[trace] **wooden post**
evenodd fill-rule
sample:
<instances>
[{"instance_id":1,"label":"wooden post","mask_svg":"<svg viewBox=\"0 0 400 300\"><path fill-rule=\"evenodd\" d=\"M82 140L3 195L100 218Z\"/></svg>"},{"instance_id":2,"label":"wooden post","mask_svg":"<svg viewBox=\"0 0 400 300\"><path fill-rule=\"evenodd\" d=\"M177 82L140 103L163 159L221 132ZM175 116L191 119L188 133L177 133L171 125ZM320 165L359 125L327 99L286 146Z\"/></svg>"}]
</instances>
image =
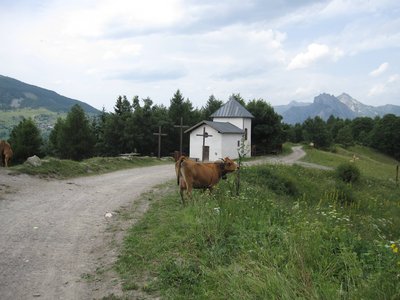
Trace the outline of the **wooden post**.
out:
<instances>
[{"instance_id":1,"label":"wooden post","mask_svg":"<svg viewBox=\"0 0 400 300\"><path fill-rule=\"evenodd\" d=\"M241 163L242 159L239 155L238 168L238 170L236 170L237 174L236 175L236 195L239 196L240 190L240 177Z\"/></svg>"},{"instance_id":2,"label":"wooden post","mask_svg":"<svg viewBox=\"0 0 400 300\"><path fill-rule=\"evenodd\" d=\"M184 128L188 128L190 126L184 125L183 124L183 119L181 116L180 121L180 125L174 125L175 128L180 128L180 156L182 155L183 149L182 151L183 137L183 130Z\"/></svg>"},{"instance_id":3,"label":"wooden post","mask_svg":"<svg viewBox=\"0 0 400 300\"><path fill-rule=\"evenodd\" d=\"M195 136L201 136L203 137L202 150L202 162L204 162L204 151L205 143L205 139L209 137L212 137L212 135L210 135L205 131L205 127L203 127L203 134L198 134Z\"/></svg>"},{"instance_id":4,"label":"wooden post","mask_svg":"<svg viewBox=\"0 0 400 300\"><path fill-rule=\"evenodd\" d=\"M158 136L158 158L162 157L160 156L161 154L161 136L167 136L167 134L161 133L161 126L159 126L159 129L158 133L154 133L152 134Z\"/></svg>"}]
</instances>

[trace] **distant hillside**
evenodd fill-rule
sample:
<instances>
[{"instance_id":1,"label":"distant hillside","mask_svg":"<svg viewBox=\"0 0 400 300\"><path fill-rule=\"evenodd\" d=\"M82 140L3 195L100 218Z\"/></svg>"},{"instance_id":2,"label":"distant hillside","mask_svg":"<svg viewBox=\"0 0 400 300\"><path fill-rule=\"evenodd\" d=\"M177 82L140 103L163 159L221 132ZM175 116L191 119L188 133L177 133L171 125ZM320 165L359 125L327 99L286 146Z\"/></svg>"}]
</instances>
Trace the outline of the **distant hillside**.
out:
<instances>
[{"instance_id":1,"label":"distant hillside","mask_svg":"<svg viewBox=\"0 0 400 300\"><path fill-rule=\"evenodd\" d=\"M325 120L327 120L332 115L344 119L352 119L364 116L371 117L382 116L386 114L390 114L400 115L400 106L392 105L377 106L377 107L366 105L356 100L349 95L344 93L336 97L325 93L324 93L314 98L314 103L306 103L292 102L285 106L280 106L274 107L277 113L281 114L283 118L283 122L290 124L301 123L305 121L309 117L313 118L318 116Z\"/></svg>"},{"instance_id":2,"label":"distant hillside","mask_svg":"<svg viewBox=\"0 0 400 300\"><path fill-rule=\"evenodd\" d=\"M30 118L34 120L44 137L49 135L58 117L65 117L73 105L79 104L87 114L97 114L100 112L93 107L83 102L62 96L53 91L27 84L12 78L0 75L0 139L8 139L12 130L19 122L25 118Z\"/></svg>"},{"instance_id":3,"label":"distant hillside","mask_svg":"<svg viewBox=\"0 0 400 300\"><path fill-rule=\"evenodd\" d=\"M288 110L293 107L302 107L310 105L312 103L299 102L295 101L291 101L288 105L284 105L274 106L274 110L279 114L282 114Z\"/></svg>"},{"instance_id":4,"label":"distant hillside","mask_svg":"<svg viewBox=\"0 0 400 300\"><path fill-rule=\"evenodd\" d=\"M0 75L0 110L21 109L29 108L30 109L35 109L44 108L50 111L60 113L68 112L73 105L78 104L82 107L85 112L91 114L95 114L99 113L99 110L81 101L65 97L56 93L56 92L28 84L12 78Z\"/></svg>"}]
</instances>

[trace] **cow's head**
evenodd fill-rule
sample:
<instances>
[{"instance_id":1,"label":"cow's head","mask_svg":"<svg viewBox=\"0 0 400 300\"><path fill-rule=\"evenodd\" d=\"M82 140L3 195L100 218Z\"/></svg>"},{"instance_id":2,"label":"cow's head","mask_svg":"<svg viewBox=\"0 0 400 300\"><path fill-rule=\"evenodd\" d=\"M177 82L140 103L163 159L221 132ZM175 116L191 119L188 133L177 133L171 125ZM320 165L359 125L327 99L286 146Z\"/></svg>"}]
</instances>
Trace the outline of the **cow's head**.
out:
<instances>
[{"instance_id":1,"label":"cow's head","mask_svg":"<svg viewBox=\"0 0 400 300\"><path fill-rule=\"evenodd\" d=\"M223 164L220 166L223 168L223 172L224 174L236 171L238 168L237 164L232 160L228 157L227 156L224 160L223 158Z\"/></svg>"}]
</instances>

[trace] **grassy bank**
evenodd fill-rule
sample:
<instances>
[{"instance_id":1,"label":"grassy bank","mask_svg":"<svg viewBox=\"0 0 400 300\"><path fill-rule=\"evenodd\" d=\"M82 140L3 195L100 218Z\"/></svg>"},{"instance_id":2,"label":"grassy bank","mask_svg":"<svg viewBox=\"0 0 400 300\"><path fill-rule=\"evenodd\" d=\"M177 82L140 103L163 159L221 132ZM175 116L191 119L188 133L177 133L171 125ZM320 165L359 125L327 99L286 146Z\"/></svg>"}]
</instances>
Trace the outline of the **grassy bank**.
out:
<instances>
[{"instance_id":1,"label":"grassy bank","mask_svg":"<svg viewBox=\"0 0 400 300\"><path fill-rule=\"evenodd\" d=\"M159 295L167 299L394 299L400 298L400 257L399 253L400 225L397 218L400 214L400 190L390 179L377 176L368 171L369 165L360 164L361 180L353 185L346 185L336 178L334 172L308 169L297 166L260 166L242 169L242 189L239 196L234 196L233 175L226 181L221 182L213 194L199 192L194 194L192 203L185 207L180 206L178 192L167 195L161 201L155 202L140 222L129 231L116 267L123 280L127 298L138 292ZM381 168L389 172L392 161L384 162L373 154L358 152L358 154L376 160ZM322 163L315 156L321 156L325 160L331 159L320 153L314 153L313 163ZM342 160L333 158L332 167Z\"/></svg>"},{"instance_id":2,"label":"grassy bank","mask_svg":"<svg viewBox=\"0 0 400 300\"><path fill-rule=\"evenodd\" d=\"M52 158L43 159L41 165L36 167L25 163L26 164L16 165L9 169L15 172L46 177L60 178L58 179L99 174L125 169L137 167L142 167L166 163L171 163L174 161L168 158L164 159L159 159L151 157L133 157L129 158L115 157L96 157L81 161L63 160Z\"/></svg>"},{"instance_id":3,"label":"grassy bank","mask_svg":"<svg viewBox=\"0 0 400 300\"><path fill-rule=\"evenodd\" d=\"M336 167L339 163L348 162L353 159L354 154L356 157L355 164L360 168L365 176L380 179L395 180L395 176L396 166L399 162L370 148L359 146L354 146L346 149L338 147L336 148L334 153L330 152L320 151L316 149L308 147L304 147L308 155L302 160L308 162L317 163L332 167Z\"/></svg>"}]
</instances>

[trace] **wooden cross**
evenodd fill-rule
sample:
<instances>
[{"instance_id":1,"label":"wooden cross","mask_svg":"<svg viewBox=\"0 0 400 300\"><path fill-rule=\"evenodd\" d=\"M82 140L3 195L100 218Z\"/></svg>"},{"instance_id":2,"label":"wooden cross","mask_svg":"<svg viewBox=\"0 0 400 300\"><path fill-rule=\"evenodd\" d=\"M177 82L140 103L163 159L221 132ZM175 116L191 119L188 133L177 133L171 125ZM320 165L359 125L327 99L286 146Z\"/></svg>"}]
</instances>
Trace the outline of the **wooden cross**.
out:
<instances>
[{"instance_id":1,"label":"wooden cross","mask_svg":"<svg viewBox=\"0 0 400 300\"><path fill-rule=\"evenodd\" d=\"M205 139L209 137L212 137L212 135L210 135L205 131L205 127L203 127L203 134L196 134L196 136L202 136L203 138L202 154L202 161L204 162L205 157L204 156Z\"/></svg>"},{"instance_id":2,"label":"wooden cross","mask_svg":"<svg viewBox=\"0 0 400 300\"><path fill-rule=\"evenodd\" d=\"M154 133L152 134L158 136L158 158L160 158L161 150L161 136L167 136L167 134L161 133L161 126L159 126L159 129L158 133Z\"/></svg>"},{"instance_id":3,"label":"wooden cross","mask_svg":"<svg viewBox=\"0 0 400 300\"><path fill-rule=\"evenodd\" d=\"M183 130L184 128L188 128L190 126L184 125L183 124L183 119L181 116L180 121L180 125L174 125L175 128L180 128L180 155L182 155L182 151L183 137Z\"/></svg>"}]
</instances>

